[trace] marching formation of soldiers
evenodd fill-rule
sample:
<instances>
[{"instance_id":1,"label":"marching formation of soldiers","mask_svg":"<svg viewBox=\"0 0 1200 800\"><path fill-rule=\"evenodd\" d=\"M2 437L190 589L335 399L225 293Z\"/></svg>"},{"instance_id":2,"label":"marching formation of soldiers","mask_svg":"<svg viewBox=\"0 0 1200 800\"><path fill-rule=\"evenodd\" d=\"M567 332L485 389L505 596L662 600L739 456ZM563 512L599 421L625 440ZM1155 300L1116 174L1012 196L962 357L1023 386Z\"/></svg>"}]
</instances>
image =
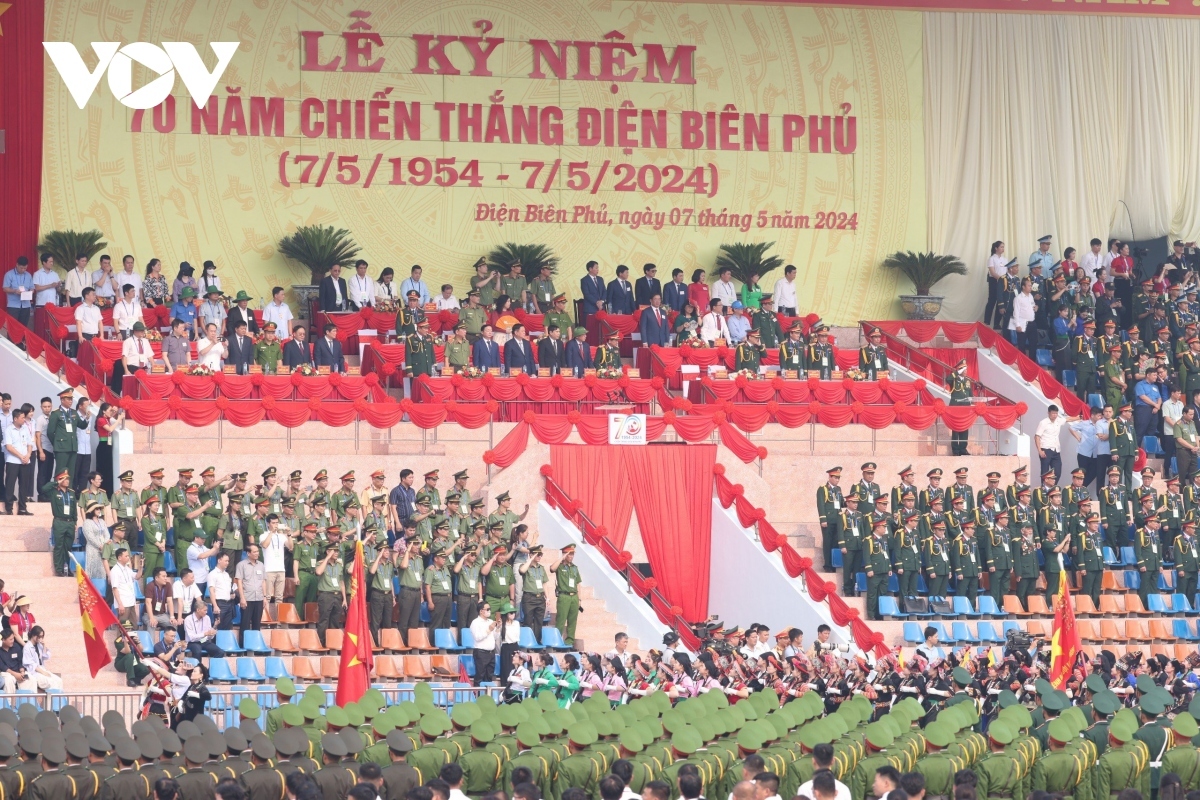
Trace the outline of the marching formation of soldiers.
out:
<instances>
[{"instance_id":1,"label":"marching formation of soldiers","mask_svg":"<svg viewBox=\"0 0 1200 800\"><path fill-rule=\"evenodd\" d=\"M1048 605L1057 593L1064 574L1079 573L1078 586L1098 606L1105 567L1105 547L1118 558L1123 548L1132 548L1135 562L1121 567L1141 573L1137 591L1145 608L1150 594L1160 593L1160 575L1164 569L1174 573L1174 591L1191 599L1196 595L1200 558L1195 529L1200 521L1200 472L1181 490L1178 478L1168 479L1163 493L1151 486L1156 472L1148 467L1142 471L1143 486L1129 493L1119 467L1109 467L1106 483L1095 498L1084 484L1084 470L1072 471L1070 485L1059 487L1053 471L1044 474L1040 487L1029 486L1027 466L1014 470L1014 482L1002 488L998 471L987 474L987 486L976 491L968 482L968 467L956 468L954 482L943 488L941 468L928 471L926 488L918 489L911 466L899 472L900 483L886 492L875 481L876 464L869 462L861 466L862 479L843 493L840 466L827 470L827 481L816 489L825 572L834 572L834 550L841 551L843 596L857 596L856 576L866 574L868 618L880 619L879 598L888 594L890 580L896 579L895 597L946 597L950 585L975 608L981 589L1002 609L1004 595L1015 593L1025 610L1039 578L1044 575Z\"/></svg>"}]
</instances>

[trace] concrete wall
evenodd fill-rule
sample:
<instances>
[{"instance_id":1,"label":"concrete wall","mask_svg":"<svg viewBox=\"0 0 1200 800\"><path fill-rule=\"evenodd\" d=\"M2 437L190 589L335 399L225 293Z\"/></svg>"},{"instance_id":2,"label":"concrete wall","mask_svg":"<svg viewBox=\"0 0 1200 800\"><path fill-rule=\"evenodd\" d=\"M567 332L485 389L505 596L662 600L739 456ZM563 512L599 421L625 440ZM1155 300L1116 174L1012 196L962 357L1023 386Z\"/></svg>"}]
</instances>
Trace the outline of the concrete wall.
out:
<instances>
[{"instance_id":1,"label":"concrete wall","mask_svg":"<svg viewBox=\"0 0 1200 800\"><path fill-rule=\"evenodd\" d=\"M59 380L57 375L52 375L40 362L31 360L28 354L7 339L0 338L0 375L4 376L4 391L13 396L13 405L19 406L29 402L36 412L43 397L49 397L58 408L58 393L67 388L67 384Z\"/></svg>"},{"instance_id":2,"label":"concrete wall","mask_svg":"<svg viewBox=\"0 0 1200 800\"><path fill-rule=\"evenodd\" d=\"M807 642L812 640L820 623L830 625L835 639L841 642L851 642L848 629L834 625L827 606L813 601L802 587L800 579L788 576L778 553L768 553L752 531L742 527L733 508L726 510L715 496L713 502L710 578L709 611L728 623L744 625L751 621L765 624L776 630L796 626L805 632Z\"/></svg>"},{"instance_id":3,"label":"concrete wall","mask_svg":"<svg viewBox=\"0 0 1200 800\"><path fill-rule=\"evenodd\" d=\"M1019 424L1022 434L1029 437L1029 451L1030 483L1035 486L1040 485L1040 472L1034 435L1039 422L1047 417L1047 406L1058 403L1047 398L1037 385L1026 381L1016 369L1003 363L992 350L978 349L977 356L980 381L1015 402L1025 402L1029 408L1028 413L1023 416ZM1076 440L1064 427L1060 439L1060 450L1064 472L1068 473L1077 466ZM1059 481L1060 485L1065 483L1060 475Z\"/></svg>"}]
</instances>

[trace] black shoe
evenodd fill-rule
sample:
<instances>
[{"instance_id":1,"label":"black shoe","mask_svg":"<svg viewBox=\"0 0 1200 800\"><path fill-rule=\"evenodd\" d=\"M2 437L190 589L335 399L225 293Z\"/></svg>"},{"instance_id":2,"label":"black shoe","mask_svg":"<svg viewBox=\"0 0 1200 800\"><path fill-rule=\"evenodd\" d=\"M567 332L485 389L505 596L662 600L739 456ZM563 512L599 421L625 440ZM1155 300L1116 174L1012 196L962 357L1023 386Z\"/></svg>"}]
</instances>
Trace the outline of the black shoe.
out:
<instances>
[{"instance_id":1,"label":"black shoe","mask_svg":"<svg viewBox=\"0 0 1200 800\"><path fill-rule=\"evenodd\" d=\"M34 516L33 512L31 512L27 510L23 510L18 512L18 515L23 516Z\"/></svg>"}]
</instances>

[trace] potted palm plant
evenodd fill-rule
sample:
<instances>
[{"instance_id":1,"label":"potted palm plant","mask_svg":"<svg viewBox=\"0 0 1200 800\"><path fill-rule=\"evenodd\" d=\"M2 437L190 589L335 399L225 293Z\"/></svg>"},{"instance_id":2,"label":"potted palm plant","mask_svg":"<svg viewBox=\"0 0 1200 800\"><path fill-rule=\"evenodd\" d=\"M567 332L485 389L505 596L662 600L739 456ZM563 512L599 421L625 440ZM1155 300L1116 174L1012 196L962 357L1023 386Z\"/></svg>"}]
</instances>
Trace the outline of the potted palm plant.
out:
<instances>
[{"instance_id":1,"label":"potted palm plant","mask_svg":"<svg viewBox=\"0 0 1200 800\"><path fill-rule=\"evenodd\" d=\"M897 251L884 259L883 266L888 269L898 271L911 281L915 289L915 295L900 295L900 300L908 320L934 320L940 311L944 296L931 295L933 286L946 277L952 275L967 275L967 269L961 260L951 255L940 255L930 252Z\"/></svg>"},{"instance_id":2,"label":"potted palm plant","mask_svg":"<svg viewBox=\"0 0 1200 800\"><path fill-rule=\"evenodd\" d=\"M103 234L96 230L80 232L72 230L47 231L38 246L39 253L53 256L55 265L61 269L69 271L74 267L76 258L82 255L91 259L98 253L107 247L108 243L102 240Z\"/></svg>"},{"instance_id":3,"label":"potted palm plant","mask_svg":"<svg viewBox=\"0 0 1200 800\"><path fill-rule=\"evenodd\" d=\"M764 257L767 250L773 246L776 242L761 242L759 243L734 243L721 245L719 254L715 263L718 271L727 268L731 270L732 277L743 284L749 283L753 275L757 275L760 280L769 272L784 264L782 258L776 256Z\"/></svg>"},{"instance_id":4,"label":"potted palm plant","mask_svg":"<svg viewBox=\"0 0 1200 800\"><path fill-rule=\"evenodd\" d=\"M312 300L317 297L320 283L335 263L347 268L354 263L360 251L347 230L325 226L311 225L297 228L294 233L282 238L278 245L279 252L286 257L300 263L309 269L311 285L293 285L293 289L302 317L306 317Z\"/></svg>"},{"instance_id":5,"label":"potted palm plant","mask_svg":"<svg viewBox=\"0 0 1200 800\"><path fill-rule=\"evenodd\" d=\"M526 244L506 243L492 249L487 255L486 259L490 269L499 270L502 276L507 275L512 264L519 262L522 274L527 281L531 282L539 277L542 268L548 266L552 274L556 273L559 259L546 244Z\"/></svg>"}]
</instances>

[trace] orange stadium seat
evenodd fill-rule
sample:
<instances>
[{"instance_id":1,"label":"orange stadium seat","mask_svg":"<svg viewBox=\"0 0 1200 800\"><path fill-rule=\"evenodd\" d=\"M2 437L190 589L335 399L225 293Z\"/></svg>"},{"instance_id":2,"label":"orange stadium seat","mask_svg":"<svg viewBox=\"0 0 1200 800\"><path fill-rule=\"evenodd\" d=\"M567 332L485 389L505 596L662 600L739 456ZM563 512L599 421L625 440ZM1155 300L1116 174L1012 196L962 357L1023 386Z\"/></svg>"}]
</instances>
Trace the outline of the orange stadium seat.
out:
<instances>
[{"instance_id":1,"label":"orange stadium seat","mask_svg":"<svg viewBox=\"0 0 1200 800\"><path fill-rule=\"evenodd\" d=\"M1035 637L1045 638L1049 638L1049 633L1044 622L1040 621L1031 620L1026 624L1026 629L1028 633Z\"/></svg>"},{"instance_id":2,"label":"orange stadium seat","mask_svg":"<svg viewBox=\"0 0 1200 800\"><path fill-rule=\"evenodd\" d=\"M1105 570L1102 574L1102 583L1101 587L1103 591L1124 591L1123 573L1115 570Z\"/></svg>"},{"instance_id":3,"label":"orange stadium seat","mask_svg":"<svg viewBox=\"0 0 1200 800\"><path fill-rule=\"evenodd\" d=\"M260 625L263 627L273 627L279 624L271 615L269 606L265 603L260 621Z\"/></svg>"},{"instance_id":4,"label":"orange stadium seat","mask_svg":"<svg viewBox=\"0 0 1200 800\"><path fill-rule=\"evenodd\" d=\"M283 653L298 653L299 649L296 643L296 639L295 632L281 628L270 632L270 636L269 643L273 650Z\"/></svg>"},{"instance_id":5,"label":"orange stadium seat","mask_svg":"<svg viewBox=\"0 0 1200 800\"><path fill-rule=\"evenodd\" d=\"M438 672L444 675L458 675L458 655L431 655L430 662L431 671Z\"/></svg>"},{"instance_id":6,"label":"orange stadium seat","mask_svg":"<svg viewBox=\"0 0 1200 800\"><path fill-rule=\"evenodd\" d=\"M429 639L427 629L423 628L408 629L408 644L411 649L427 652L434 652L438 649L433 646Z\"/></svg>"},{"instance_id":7,"label":"orange stadium seat","mask_svg":"<svg viewBox=\"0 0 1200 800\"><path fill-rule=\"evenodd\" d=\"M1125 642L1128 638L1124 631L1117 625L1116 621L1105 619L1100 620L1100 636L1103 641L1116 641Z\"/></svg>"},{"instance_id":8,"label":"orange stadium seat","mask_svg":"<svg viewBox=\"0 0 1200 800\"><path fill-rule=\"evenodd\" d=\"M1173 657L1173 649L1171 646L1164 644L1152 644L1150 647L1150 652L1152 658L1161 655L1169 659Z\"/></svg>"},{"instance_id":9,"label":"orange stadium seat","mask_svg":"<svg viewBox=\"0 0 1200 800\"><path fill-rule=\"evenodd\" d=\"M397 662L400 660L390 655L381 655L374 658L376 677L397 680L402 680L405 676L402 668Z\"/></svg>"},{"instance_id":10,"label":"orange stadium seat","mask_svg":"<svg viewBox=\"0 0 1200 800\"><path fill-rule=\"evenodd\" d=\"M326 646L330 651L340 653L343 646L343 635L344 633L342 629L329 628L326 632Z\"/></svg>"},{"instance_id":11,"label":"orange stadium seat","mask_svg":"<svg viewBox=\"0 0 1200 800\"><path fill-rule=\"evenodd\" d=\"M1103 641L1103 637L1100 636L1094 622L1087 620L1081 620L1076 622L1076 628L1081 639L1085 641Z\"/></svg>"},{"instance_id":12,"label":"orange stadium seat","mask_svg":"<svg viewBox=\"0 0 1200 800\"><path fill-rule=\"evenodd\" d=\"M288 626L300 627L306 624L296 611L294 605L289 602L280 606L279 613L279 623Z\"/></svg>"},{"instance_id":13,"label":"orange stadium seat","mask_svg":"<svg viewBox=\"0 0 1200 800\"><path fill-rule=\"evenodd\" d=\"M1149 633L1146 628L1144 621L1132 619L1126 620L1125 628L1127 637L1132 641L1136 641L1149 642L1151 638Z\"/></svg>"},{"instance_id":14,"label":"orange stadium seat","mask_svg":"<svg viewBox=\"0 0 1200 800\"><path fill-rule=\"evenodd\" d=\"M330 679L337 680L340 669L340 656L322 656L320 659L320 674L323 679Z\"/></svg>"},{"instance_id":15,"label":"orange stadium seat","mask_svg":"<svg viewBox=\"0 0 1200 800\"><path fill-rule=\"evenodd\" d=\"M1026 611L1021 604L1019 598L1015 595L1005 594L1003 597L1003 609L1006 614L1010 614L1018 616L1030 616L1030 612Z\"/></svg>"},{"instance_id":16,"label":"orange stadium seat","mask_svg":"<svg viewBox=\"0 0 1200 800\"><path fill-rule=\"evenodd\" d=\"M1130 592L1125 594L1125 611L1129 614L1135 614L1144 616L1148 616L1152 613L1145 608L1138 594Z\"/></svg>"},{"instance_id":17,"label":"orange stadium seat","mask_svg":"<svg viewBox=\"0 0 1200 800\"><path fill-rule=\"evenodd\" d=\"M1164 619L1149 619L1149 634L1152 639L1159 641L1167 641L1176 639L1169 621ZM1163 653L1169 658L1173 658L1173 653Z\"/></svg>"},{"instance_id":18,"label":"orange stadium seat","mask_svg":"<svg viewBox=\"0 0 1200 800\"><path fill-rule=\"evenodd\" d=\"M1085 615L1090 616L1099 614L1097 607L1093 603L1090 596L1083 594L1074 594L1075 608L1076 615Z\"/></svg>"},{"instance_id":19,"label":"orange stadium seat","mask_svg":"<svg viewBox=\"0 0 1200 800\"><path fill-rule=\"evenodd\" d=\"M1100 597L1100 603L1099 610L1100 614L1108 616L1123 615L1125 612L1123 605L1123 599L1126 595L1102 594Z\"/></svg>"},{"instance_id":20,"label":"orange stadium seat","mask_svg":"<svg viewBox=\"0 0 1200 800\"><path fill-rule=\"evenodd\" d=\"M406 677L417 679L430 679L433 677L429 667L428 656L408 655L403 657L404 670Z\"/></svg>"},{"instance_id":21,"label":"orange stadium seat","mask_svg":"<svg viewBox=\"0 0 1200 800\"><path fill-rule=\"evenodd\" d=\"M1174 657L1182 662L1184 662L1192 653L1196 652L1196 648L1192 645L1178 643L1173 646L1174 652Z\"/></svg>"},{"instance_id":22,"label":"orange stadium seat","mask_svg":"<svg viewBox=\"0 0 1200 800\"><path fill-rule=\"evenodd\" d=\"M318 671L314 669L312 661L309 657L301 656L297 656L292 658L292 672L295 678L310 681L319 681L321 677Z\"/></svg>"},{"instance_id":23,"label":"orange stadium seat","mask_svg":"<svg viewBox=\"0 0 1200 800\"><path fill-rule=\"evenodd\" d=\"M381 649L388 652L399 653L409 652L411 648L405 645L397 629L388 627L380 630L380 643Z\"/></svg>"},{"instance_id":24,"label":"orange stadium seat","mask_svg":"<svg viewBox=\"0 0 1200 800\"><path fill-rule=\"evenodd\" d=\"M1030 594L1027 600L1028 607L1031 614L1043 616L1049 616L1051 613L1047 605L1043 594Z\"/></svg>"},{"instance_id":25,"label":"orange stadium seat","mask_svg":"<svg viewBox=\"0 0 1200 800\"><path fill-rule=\"evenodd\" d=\"M306 624L315 626L319 621L319 607L317 603L313 602L314 603L305 603L304 610L305 608L304 618Z\"/></svg>"},{"instance_id":26,"label":"orange stadium seat","mask_svg":"<svg viewBox=\"0 0 1200 800\"><path fill-rule=\"evenodd\" d=\"M303 651L313 653L321 653L328 652L329 648L321 643L316 630L312 628L300 628L298 634L298 647Z\"/></svg>"}]
</instances>

